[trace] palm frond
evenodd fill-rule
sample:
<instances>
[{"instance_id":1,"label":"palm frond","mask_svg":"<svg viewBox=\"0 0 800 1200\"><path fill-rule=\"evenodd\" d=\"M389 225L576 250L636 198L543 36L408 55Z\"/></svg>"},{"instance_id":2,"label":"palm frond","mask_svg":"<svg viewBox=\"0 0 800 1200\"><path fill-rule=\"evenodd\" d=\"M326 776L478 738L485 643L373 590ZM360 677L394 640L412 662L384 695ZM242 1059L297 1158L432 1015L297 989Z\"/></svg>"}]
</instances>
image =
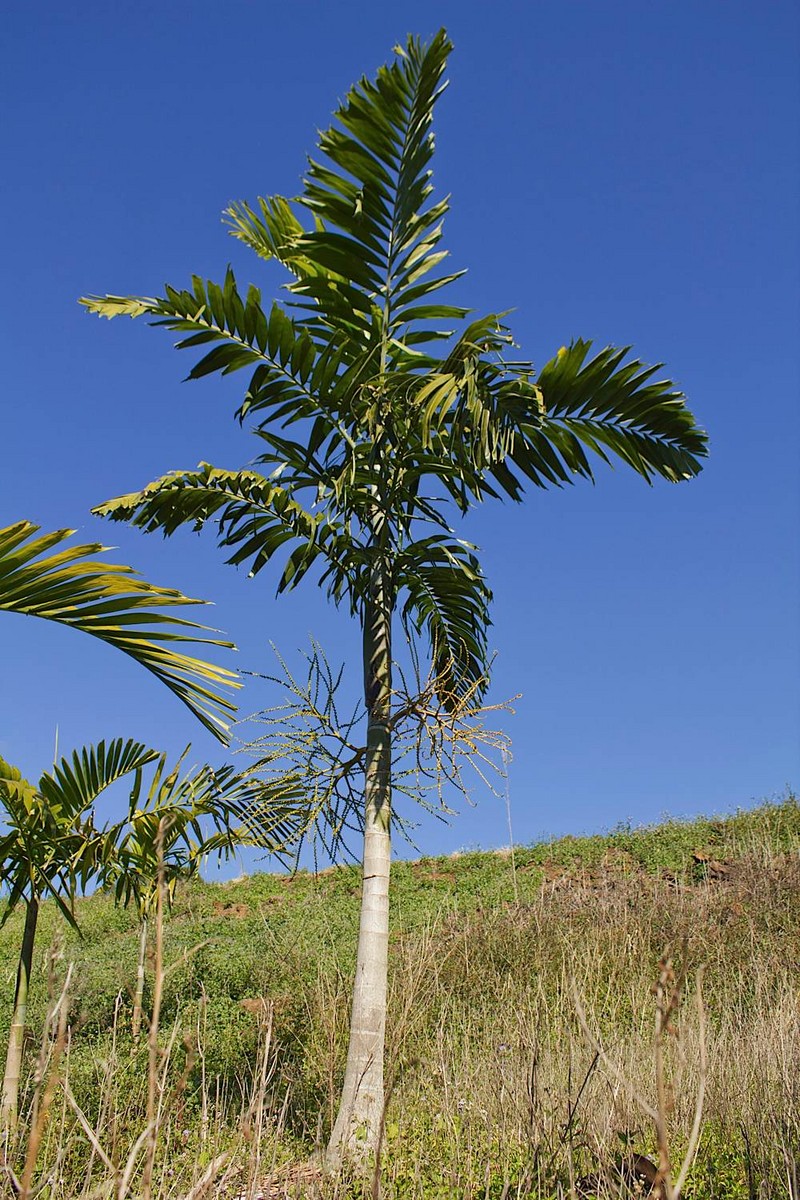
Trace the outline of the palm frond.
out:
<instances>
[{"instance_id":1,"label":"palm frond","mask_svg":"<svg viewBox=\"0 0 800 1200\"><path fill-rule=\"evenodd\" d=\"M202 463L196 472L174 472L150 484L144 490L108 501L94 509L94 514L128 522L148 532L161 530L167 537L186 524L199 531L209 521L216 523L218 545L234 551L227 560L232 565L247 564L251 577L261 571L281 547L296 543L286 557L278 591L292 590L319 557L324 562L324 577L329 580L331 593L339 598L350 590L359 591L359 579L367 560L340 523L330 518L325 511L309 512L293 498L292 491L254 471L227 472Z\"/></svg>"},{"instance_id":2,"label":"palm frond","mask_svg":"<svg viewBox=\"0 0 800 1200\"><path fill-rule=\"evenodd\" d=\"M156 752L132 740L116 739L109 743L87 746L62 759L50 773L45 773L36 788L23 779L19 771L0 759L0 802L8 832L0 842L0 881L9 888L1 924L21 900L51 897L69 923L76 928L73 911L75 895L100 876L108 863L110 845L107 833L95 826L92 807L98 796L115 782L132 772L140 776L143 766L159 757Z\"/></svg>"},{"instance_id":3,"label":"palm frond","mask_svg":"<svg viewBox=\"0 0 800 1200\"><path fill-rule=\"evenodd\" d=\"M243 201L230 206L225 213L232 235L246 243L262 258L279 260L295 277L288 289L310 313L310 327L343 333L354 343L370 338L379 327L385 350L404 330L403 341L430 341L450 335L449 329L419 327L421 323L460 320L467 311L461 307L429 301L432 294L459 277L461 273L434 274L447 255L438 248L448 204L446 198L433 203L430 164L434 148L432 122L435 105L445 86L441 80L452 44L442 30L426 45L411 36L373 81L365 77L351 89L335 114L335 123L319 137L320 159L310 159L302 193L293 204L311 217L305 226L288 200L279 196L258 199L258 212Z\"/></svg>"},{"instance_id":4,"label":"palm frond","mask_svg":"<svg viewBox=\"0 0 800 1200\"><path fill-rule=\"evenodd\" d=\"M42 775L39 782L39 792L54 810L57 806L63 812L77 814L85 811L115 781L141 768L158 757L158 752L141 743L117 738L107 744L103 741L74 751L71 756L62 758L52 771Z\"/></svg>"},{"instance_id":5,"label":"palm frond","mask_svg":"<svg viewBox=\"0 0 800 1200\"><path fill-rule=\"evenodd\" d=\"M19 770L0 756L0 801L6 806L7 810L24 811L32 806L37 796L37 788L23 777ZM0 870L2 870L2 860L0 860Z\"/></svg>"},{"instance_id":6,"label":"palm frond","mask_svg":"<svg viewBox=\"0 0 800 1200\"><path fill-rule=\"evenodd\" d=\"M626 360L630 349L607 347L586 362L592 342L579 340L562 350L541 369L537 382L542 394L546 418L541 431L573 473L591 475L581 445L608 462L610 452L649 481L657 475L673 483L692 478L702 470L700 459L707 454L708 439L686 405L686 396L668 379L654 379L661 365L648 366L636 359Z\"/></svg>"},{"instance_id":7,"label":"palm frond","mask_svg":"<svg viewBox=\"0 0 800 1200\"><path fill-rule=\"evenodd\" d=\"M380 68L374 81L364 78L352 88L335 115L336 121L318 140L323 161L311 160L299 203L312 212L318 227L298 239L297 248L327 268L330 276L311 280L300 278L290 287L294 294L311 296L331 324L336 324L355 290L380 309L389 338L423 320L458 319L465 310L444 304L419 308L429 295L459 275L435 276L434 272L447 255L438 249L447 200L432 202L430 163L434 149L432 122L435 104L444 89L442 77L452 45L442 30L426 45L411 36L389 65ZM364 300L360 310L369 311Z\"/></svg>"},{"instance_id":8,"label":"palm frond","mask_svg":"<svg viewBox=\"0 0 800 1200\"><path fill-rule=\"evenodd\" d=\"M85 297L80 301L89 311L105 317L150 315L154 324L185 335L176 345L180 350L209 345L213 346L192 368L187 378L194 381L212 373L228 374L249 366L255 370L239 415L242 419L250 409L268 402L297 411L305 404L312 413L319 408L319 400L338 373L338 360L321 358L310 334L290 319L277 302L265 313L259 289L251 286L244 297L239 293L234 274L229 267L223 286L192 276L192 289L178 290L168 286L164 298L104 296Z\"/></svg>"},{"instance_id":9,"label":"palm frond","mask_svg":"<svg viewBox=\"0 0 800 1200\"><path fill-rule=\"evenodd\" d=\"M294 213L289 202L282 196L258 199L259 216L247 202L236 202L230 205L223 214L231 235L246 244L260 257L268 261L274 259L283 264L299 277L317 272L313 264L298 251L298 242L306 230Z\"/></svg>"},{"instance_id":10,"label":"palm frond","mask_svg":"<svg viewBox=\"0 0 800 1200\"><path fill-rule=\"evenodd\" d=\"M489 609L491 595L473 548L467 543L435 535L407 546L397 558L394 576L398 590L407 592L402 611L403 620L419 633L424 630L428 638L435 677L440 680L439 693L442 699L462 696L473 689L477 698L485 689L487 666L487 631L490 624Z\"/></svg>"},{"instance_id":11,"label":"palm frond","mask_svg":"<svg viewBox=\"0 0 800 1200\"><path fill-rule=\"evenodd\" d=\"M182 770L189 746L171 767L165 755L159 755L149 781L139 767L130 795L127 817L107 831L103 883L113 889L117 902L127 905L133 899L143 912L154 900L160 875L170 884L194 874L209 855L232 856L240 846L251 846L270 854L286 855L302 837L310 821L309 804L299 780L288 776L265 783L249 771L239 771L228 763L216 769L208 765Z\"/></svg>"},{"instance_id":12,"label":"palm frond","mask_svg":"<svg viewBox=\"0 0 800 1200\"><path fill-rule=\"evenodd\" d=\"M236 709L221 689L240 686L236 673L174 649L178 643L233 649L233 643L205 635L216 631L174 614L183 608L206 603L183 595L179 590L157 587L138 576L131 567L94 560L92 556L108 550L98 543L75 545L50 553L75 531L60 530L37 537L39 527L24 521L0 529L0 609L57 621L95 636L131 656L166 685L215 736L224 741L227 736L227 719Z\"/></svg>"}]
</instances>

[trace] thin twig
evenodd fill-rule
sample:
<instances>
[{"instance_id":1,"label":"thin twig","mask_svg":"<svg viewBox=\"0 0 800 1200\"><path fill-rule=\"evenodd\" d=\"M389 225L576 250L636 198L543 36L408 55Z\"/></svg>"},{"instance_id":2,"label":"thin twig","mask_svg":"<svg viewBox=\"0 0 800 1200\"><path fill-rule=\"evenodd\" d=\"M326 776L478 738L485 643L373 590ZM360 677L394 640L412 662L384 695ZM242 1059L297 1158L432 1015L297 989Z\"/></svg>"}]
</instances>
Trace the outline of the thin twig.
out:
<instances>
[{"instance_id":1,"label":"thin twig","mask_svg":"<svg viewBox=\"0 0 800 1200\"><path fill-rule=\"evenodd\" d=\"M642 1096L621 1070L608 1056L590 1029L577 989L577 986L573 977L572 982L573 998L581 1027L590 1044L599 1056L604 1065L628 1094L640 1105L646 1114L654 1123L658 1121L658 1113Z\"/></svg>"},{"instance_id":2,"label":"thin twig","mask_svg":"<svg viewBox=\"0 0 800 1200\"><path fill-rule=\"evenodd\" d=\"M514 898L515 904L519 905L519 893L516 864L514 839L512 826L510 792L508 769L509 750L504 744L500 750L504 779L504 785L505 801L509 840Z\"/></svg>"},{"instance_id":3,"label":"thin twig","mask_svg":"<svg viewBox=\"0 0 800 1200\"><path fill-rule=\"evenodd\" d=\"M95 1152L101 1159L106 1167L116 1176L117 1169L112 1160L105 1151L85 1115L76 1100L68 1083L64 1080L62 1085L66 1101L72 1109Z\"/></svg>"},{"instance_id":4,"label":"thin twig","mask_svg":"<svg viewBox=\"0 0 800 1200\"><path fill-rule=\"evenodd\" d=\"M157 840L157 856L158 860L157 875L154 979L152 1011L148 1035L148 1061L147 1126L146 1151L142 1179L142 1200L151 1200L152 1190L152 1181L158 1138L158 1125L156 1113L156 1097L159 1081L159 1057L158 1038L164 979L163 951L164 897L165 888L164 853L165 817L159 821Z\"/></svg>"},{"instance_id":5,"label":"thin twig","mask_svg":"<svg viewBox=\"0 0 800 1200\"><path fill-rule=\"evenodd\" d=\"M132 1174L139 1154L143 1146L150 1135L150 1126L146 1125L134 1143L128 1155L117 1193L117 1200L126 1200L129 1191Z\"/></svg>"},{"instance_id":6,"label":"thin twig","mask_svg":"<svg viewBox=\"0 0 800 1200\"><path fill-rule=\"evenodd\" d=\"M70 962L59 997L51 1009L43 1036L41 1061L43 1065L47 1035L57 1018L56 1034L47 1081L39 1104L37 1096L34 1107L35 1117L29 1137L19 1195L21 1200L30 1200L42 1187L33 1192L31 1186L41 1141L60 1075L59 1066L66 1042L67 998L74 965ZM51 958L51 975L53 971L53 959Z\"/></svg>"},{"instance_id":7,"label":"thin twig","mask_svg":"<svg viewBox=\"0 0 800 1200\"><path fill-rule=\"evenodd\" d=\"M561 1136L562 1144L567 1141L583 1094L596 1067L600 1059L600 1053L596 1050L593 1058L587 1070L580 1088L574 1102L571 1106L565 1126Z\"/></svg>"}]
</instances>

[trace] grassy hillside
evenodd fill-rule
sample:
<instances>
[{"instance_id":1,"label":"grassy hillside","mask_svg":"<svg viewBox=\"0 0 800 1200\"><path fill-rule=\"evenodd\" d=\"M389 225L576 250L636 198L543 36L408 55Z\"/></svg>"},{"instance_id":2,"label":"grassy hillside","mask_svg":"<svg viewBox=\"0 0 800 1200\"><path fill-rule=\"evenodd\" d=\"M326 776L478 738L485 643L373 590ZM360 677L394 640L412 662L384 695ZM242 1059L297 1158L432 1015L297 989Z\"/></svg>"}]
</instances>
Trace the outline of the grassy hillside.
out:
<instances>
[{"instance_id":1,"label":"grassy hillside","mask_svg":"<svg viewBox=\"0 0 800 1200\"><path fill-rule=\"evenodd\" d=\"M645 1108L656 1104L652 993L665 953L686 976L684 1000L667 1051L665 1078L674 1158L679 1160L692 1124L702 1051L694 981L702 965L708 1075L700 1150L684 1194L694 1198L797 1195L800 1142L800 807L794 798L735 816L578 838L496 853L473 853L394 864L388 1104L384 1158L384 1196L555 1196L581 1186L588 1195L613 1184L631 1153L654 1154L654 1126ZM318 874L258 875L228 884L194 883L180 891L164 928L165 968L161 1025L159 1194L184 1196L222 1151L233 1152L215 1171L220 1195L234 1195L254 1181L273 1180L264 1195L332 1190L306 1164L330 1127L345 1053L349 980L354 963L359 881L355 868L337 868ZM43 1162L57 1165L50 1196L88 1195L111 1171L80 1122L88 1122L101 1149L120 1170L144 1120L148 1047L131 1045L130 1022L138 943L134 918L99 895L80 903L81 940L65 934L54 910L44 911L31 1014L29 1105L48 1001L73 962L68 998L69 1030L62 1059L70 1100L56 1086L44 1132ZM0 1033L6 1031L21 922L14 917L0 933L0 965L8 999L0 1016Z\"/></svg>"}]
</instances>

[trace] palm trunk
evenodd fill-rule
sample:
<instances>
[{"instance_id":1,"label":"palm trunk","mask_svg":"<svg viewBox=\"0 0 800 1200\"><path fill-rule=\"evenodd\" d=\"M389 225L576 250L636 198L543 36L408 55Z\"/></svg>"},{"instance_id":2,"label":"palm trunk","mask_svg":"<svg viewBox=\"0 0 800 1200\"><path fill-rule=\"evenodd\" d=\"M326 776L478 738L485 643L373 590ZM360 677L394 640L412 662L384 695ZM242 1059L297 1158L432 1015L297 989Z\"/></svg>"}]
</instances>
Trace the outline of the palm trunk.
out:
<instances>
[{"instance_id":1,"label":"palm trunk","mask_svg":"<svg viewBox=\"0 0 800 1200\"><path fill-rule=\"evenodd\" d=\"M145 965L148 929L147 917L142 917L140 923L140 938L137 965L137 974L132 1017L132 1039L134 1043L138 1043L141 1031L145 977Z\"/></svg>"},{"instance_id":2,"label":"palm trunk","mask_svg":"<svg viewBox=\"0 0 800 1200\"><path fill-rule=\"evenodd\" d=\"M365 767L365 819L362 900L347 1063L339 1110L326 1153L326 1164L336 1168L344 1157L363 1158L377 1151L384 1112L384 1047L387 993L391 793L391 733L389 727L391 687L391 603L383 569L376 568L369 602L364 615L364 656L365 696L368 718L367 751Z\"/></svg>"},{"instance_id":3,"label":"palm trunk","mask_svg":"<svg viewBox=\"0 0 800 1200\"><path fill-rule=\"evenodd\" d=\"M12 1131L17 1125L19 1093L28 997L33 953L39 906L38 900L34 897L27 904L23 937L16 979L13 1014L9 1035L0 1113L0 1125L4 1131Z\"/></svg>"}]
</instances>

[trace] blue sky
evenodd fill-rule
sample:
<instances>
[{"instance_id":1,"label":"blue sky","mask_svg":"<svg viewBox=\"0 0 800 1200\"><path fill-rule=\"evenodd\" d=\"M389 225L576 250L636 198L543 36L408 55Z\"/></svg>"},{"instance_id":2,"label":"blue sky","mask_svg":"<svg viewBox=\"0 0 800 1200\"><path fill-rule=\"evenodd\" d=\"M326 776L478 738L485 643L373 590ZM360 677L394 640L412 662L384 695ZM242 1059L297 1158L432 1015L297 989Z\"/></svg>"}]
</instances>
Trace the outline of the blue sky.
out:
<instances>
[{"instance_id":1,"label":"blue sky","mask_svg":"<svg viewBox=\"0 0 800 1200\"><path fill-rule=\"evenodd\" d=\"M168 334L125 321L103 324L77 307L79 294L159 291L164 281L183 286L192 271L219 279L227 263L272 295L281 281L225 234L219 214L231 200L298 191L306 155L351 82L380 65L409 31L427 36L445 24L455 44L448 92L437 112L436 190L453 195L445 238L454 268L470 268L460 294L480 311L516 309L510 321L525 355L540 364L576 335L633 347L641 359L664 362L711 436L711 456L700 479L674 488L600 468L596 485L529 494L521 506L486 504L461 530L479 544L494 593L495 700L523 693L507 726L514 742L510 795L516 840L749 805L798 782L800 692L798 515L798 16L794 4L650 2L355 3L103 4L7 3L2 16L2 220L6 281L1 524L26 518L46 527L77 526L86 540L103 540L150 579L214 601L209 619L237 641L239 668L271 671L270 640L291 660L312 634L359 679L358 631L311 586L276 600L273 575L253 581L225 565L211 538L156 539L93 519L90 506L202 459L227 467L242 466L256 450L232 419L242 380L180 384L190 361L172 351ZM0 752L32 775L49 764L56 723L62 749L122 733L175 752L192 740L195 759L221 760L219 748L168 693L134 664L84 636L3 614ZM477 803L448 827L424 822L419 843L432 853L508 842L504 804L475 792ZM276 694L251 681L241 700L243 714L274 702Z\"/></svg>"}]
</instances>

